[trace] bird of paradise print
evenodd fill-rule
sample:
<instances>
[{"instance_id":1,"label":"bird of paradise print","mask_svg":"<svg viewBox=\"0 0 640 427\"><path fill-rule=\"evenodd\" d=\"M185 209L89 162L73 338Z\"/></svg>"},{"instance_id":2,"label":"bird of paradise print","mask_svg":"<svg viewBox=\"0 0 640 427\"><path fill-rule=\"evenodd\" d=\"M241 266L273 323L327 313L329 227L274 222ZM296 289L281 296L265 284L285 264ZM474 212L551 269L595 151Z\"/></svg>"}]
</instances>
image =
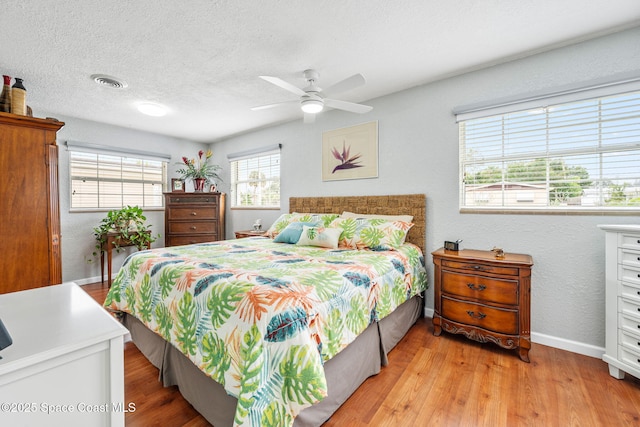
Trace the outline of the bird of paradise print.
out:
<instances>
[{"instance_id":1,"label":"bird of paradise print","mask_svg":"<svg viewBox=\"0 0 640 427\"><path fill-rule=\"evenodd\" d=\"M350 156L350 147L346 147L344 140L343 143L343 148L341 153L333 146L332 152L333 156L342 163L338 165L333 169L332 174L339 170L350 169L361 167L363 167L360 160L361 154L357 154L351 157Z\"/></svg>"}]
</instances>

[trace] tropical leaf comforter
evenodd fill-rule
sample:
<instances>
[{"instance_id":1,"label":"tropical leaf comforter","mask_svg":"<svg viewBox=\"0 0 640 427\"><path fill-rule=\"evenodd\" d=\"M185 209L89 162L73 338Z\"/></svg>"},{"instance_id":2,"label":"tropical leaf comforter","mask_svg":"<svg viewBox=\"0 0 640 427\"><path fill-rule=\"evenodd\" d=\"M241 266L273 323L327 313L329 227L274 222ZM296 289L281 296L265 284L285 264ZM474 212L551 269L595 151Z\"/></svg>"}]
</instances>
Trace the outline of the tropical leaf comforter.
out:
<instances>
[{"instance_id":1,"label":"tropical leaf comforter","mask_svg":"<svg viewBox=\"0 0 640 427\"><path fill-rule=\"evenodd\" d=\"M323 364L349 344L371 323L385 317L403 302L426 289L426 275L423 255L417 247L407 243L397 250L383 251L329 249L276 243L266 238L249 238L136 252L127 258L114 281L105 301L107 309L130 313L185 354L200 369L223 386L229 394L238 399L235 417L235 425L292 425L294 417L304 408L324 398L327 392Z\"/></svg>"}]
</instances>

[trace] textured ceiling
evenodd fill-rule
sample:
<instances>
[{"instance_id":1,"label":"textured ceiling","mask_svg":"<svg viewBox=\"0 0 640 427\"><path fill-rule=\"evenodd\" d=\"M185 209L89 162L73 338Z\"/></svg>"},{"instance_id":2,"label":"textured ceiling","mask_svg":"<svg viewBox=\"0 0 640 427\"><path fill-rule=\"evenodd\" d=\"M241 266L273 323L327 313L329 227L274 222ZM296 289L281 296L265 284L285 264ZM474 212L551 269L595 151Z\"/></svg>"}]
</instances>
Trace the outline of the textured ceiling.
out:
<instances>
[{"instance_id":1,"label":"textured ceiling","mask_svg":"<svg viewBox=\"0 0 640 427\"><path fill-rule=\"evenodd\" d=\"M349 101L362 102L414 86L640 24L640 0L339 0L307 1L291 0L249 1L195 0L180 2L173 0L98 1L94 0L3 0L0 9L0 73L24 78L29 102L36 116L60 114L164 134L207 143L269 125L303 118L297 105L253 112L249 107L296 99L294 95L257 78L261 75L276 76L303 88L302 71L312 67L320 72L319 86L326 87L358 72L366 77L367 85L333 97ZM164 118L145 117L134 108L140 100L165 104L171 111ZM95 84L89 76L99 73L124 79L130 85L122 91Z\"/></svg>"}]
</instances>

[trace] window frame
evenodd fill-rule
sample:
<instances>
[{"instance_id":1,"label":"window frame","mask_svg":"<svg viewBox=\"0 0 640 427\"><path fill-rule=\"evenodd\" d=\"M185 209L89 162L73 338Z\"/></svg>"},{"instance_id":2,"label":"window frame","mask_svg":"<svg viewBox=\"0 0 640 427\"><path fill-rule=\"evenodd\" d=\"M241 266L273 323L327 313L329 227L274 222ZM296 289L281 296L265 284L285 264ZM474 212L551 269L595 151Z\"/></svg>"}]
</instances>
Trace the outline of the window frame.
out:
<instances>
[{"instance_id":1,"label":"window frame","mask_svg":"<svg viewBox=\"0 0 640 427\"><path fill-rule=\"evenodd\" d=\"M281 198L281 143L274 146L264 147L231 154L227 156L230 168L230 209L237 210L280 210L282 201ZM272 186L277 189L277 195L278 201L277 205L247 205L237 204L239 185L249 185L254 182L261 183L265 183L264 187ZM265 164L261 165L260 163L273 156L277 156L277 178L273 176L267 176L263 179L238 179L238 174L239 162L258 162L257 169L260 174L260 169L267 170L276 167L271 159ZM247 164L243 169L249 174L255 170L249 171L250 167ZM256 184L256 190L260 187Z\"/></svg>"},{"instance_id":2,"label":"window frame","mask_svg":"<svg viewBox=\"0 0 640 427\"><path fill-rule=\"evenodd\" d=\"M506 204L506 186L514 183L506 179L509 162L519 157L502 154L475 161L479 165L497 164L502 174L502 181L493 185L502 184L501 205L480 205L472 203L473 194L469 193L470 189L485 193L476 195L477 200L482 197L488 199L489 185L484 188L477 184L472 188L465 173L473 162L465 144L467 137L465 133L467 124L477 122L503 119L508 116L541 110L548 116L554 108L591 101L597 101L598 114L602 109L603 101L635 95L640 98L640 77L615 83L602 83L582 89L565 90L543 95L534 95L518 100L501 100L490 103L459 107L454 110L459 126L459 208L461 213L534 213L551 214L555 213L568 214L614 214L639 215L640 206L591 205L587 206L574 206L568 200L566 205L553 206L549 194L545 194L546 206L534 206L534 203L523 203L518 206ZM548 169L551 161L559 159L568 160L571 155L585 155L598 156L600 164L604 163L603 156L614 154L633 153L635 162L640 149L640 136L633 135L636 139L631 142L607 145L603 143L603 135L598 130L597 148L590 147L574 148L555 152L554 138L550 135L548 122L543 130L548 133L542 137L550 147L544 157L532 150L518 160L532 162L538 158L544 158ZM637 132L640 126L640 107L636 104L630 127ZM615 182L615 176L602 175L586 178L600 183ZM600 203L604 200L607 192L602 184L593 188L584 188L592 191L597 190ZM551 191L553 182L547 171L546 181L537 183L546 186L545 192ZM640 172L630 178L633 188L640 187L634 183L640 182ZM540 190L532 185L529 190L523 187L513 190L521 193ZM589 123L595 123L600 129L606 121L599 115L597 120ZM503 132L502 145L508 144L509 135ZM531 180L522 180L516 184L536 184ZM636 169L633 162L633 167L626 169L634 173Z\"/></svg>"},{"instance_id":3,"label":"window frame","mask_svg":"<svg viewBox=\"0 0 640 427\"><path fill-rule=\"evenodd\" d=\"M136 205L145 210L164 210L164 199L163 194L167 188L168 164L171 157L167 155L123 148L121 149L113 147L74 141L67 141L69 188L69 212L102 212L121 208L127 205ZM97 182L95 192L86 194L93 194L97 203L90 206L74 206L74 186L79 180ZM95 162L90 174L85 175L73 175L74 167L79 168L78 160L73 159L75 154L89 158L94 156L85 166ZM108 186L112 189L117 188L120 183L120 191L111 194L113 199L120 198L120 203L107 206L100 194L101 190ZM150 175L162 174L159 179L145 179L145 165L150 162L160 163L150 168ZM128 183L141 187L142 193L128 192L122 187ZM145 187L159 185L160 190L155 190L150 194L145 194ZM137 174L138 167L141 178L137 179L125 176L128 168L130 173ZM140 197L144 203L127 202L126 197ZM119 177L100 176L100 170L113 174L120 174ZM157 199L158 204L146 205L145 202L149 199ZM119 173L117 164L119 163Z\"/></svg>"}]
</instances>

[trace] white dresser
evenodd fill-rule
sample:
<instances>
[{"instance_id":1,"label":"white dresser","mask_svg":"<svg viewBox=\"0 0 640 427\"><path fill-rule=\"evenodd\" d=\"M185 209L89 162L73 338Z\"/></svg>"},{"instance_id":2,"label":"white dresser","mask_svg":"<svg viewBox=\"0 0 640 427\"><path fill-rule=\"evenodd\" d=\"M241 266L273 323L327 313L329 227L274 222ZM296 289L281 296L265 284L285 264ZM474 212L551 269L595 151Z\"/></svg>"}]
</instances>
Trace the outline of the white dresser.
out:
<instances>
[{"instance_id":1,"label":"white dresser","mask_svg":"<svg viewBox=\"0 0 640 427\"><path fill-rule=\"evenodd\" d=\"M614 378L622 379L626 372L640 379L640 225L598 225L602 230L606 231L605 245L606 257L606 291L606 352L602 359L609 364L609 372Z\"/></svg>"},{"instance_id":2,"label":"white dresser","mask_svg":"<svg viewBox=\"0 0 640 427\"><path fill-rule=\"evenodd\" d=\"M25 426L124 426L124 413L135 409L135 405L124 403L124 359L123 346L124 336L128 331L83 290L71 283L0 295L0 316L13 340L13 344L0 352L0 425L16 427Z\"/></svg>"}]
</instances>

